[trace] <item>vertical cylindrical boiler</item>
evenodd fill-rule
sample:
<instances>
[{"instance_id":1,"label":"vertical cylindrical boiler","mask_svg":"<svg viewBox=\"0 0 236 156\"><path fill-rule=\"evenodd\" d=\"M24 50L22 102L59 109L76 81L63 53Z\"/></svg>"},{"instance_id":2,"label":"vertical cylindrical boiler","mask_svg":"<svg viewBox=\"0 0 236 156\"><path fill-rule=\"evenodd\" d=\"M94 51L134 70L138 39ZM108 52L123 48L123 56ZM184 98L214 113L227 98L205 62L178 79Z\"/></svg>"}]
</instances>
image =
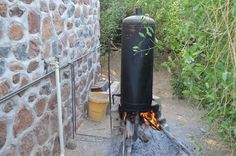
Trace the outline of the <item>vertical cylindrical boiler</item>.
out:
<instances>
[{"instance_id":1,"label":"vertical cylindrical boiler","mask_svg":"<svg viewBox=\"0 0 236 156\"><path fill-rule=\"evenodd\" d=\"M152 95L153 73L153 51L155 36L155 24L154 20L146 16L142 16L141 9L136 9L136 16L131 16L124 19L122 25L122 43L121 66L121 111L126 112L144 112L149 111L151 106L152 100Z\"/></svg>"}]
</instances>

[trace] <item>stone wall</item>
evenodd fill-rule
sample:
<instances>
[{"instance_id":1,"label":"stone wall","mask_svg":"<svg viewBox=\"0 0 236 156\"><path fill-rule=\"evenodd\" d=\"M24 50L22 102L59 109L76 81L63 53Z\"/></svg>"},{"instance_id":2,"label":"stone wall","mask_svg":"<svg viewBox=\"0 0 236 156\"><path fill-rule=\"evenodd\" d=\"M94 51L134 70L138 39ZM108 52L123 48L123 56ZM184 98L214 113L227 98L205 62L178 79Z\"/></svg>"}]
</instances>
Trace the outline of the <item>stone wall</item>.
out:
<instances>
[{"instance_id":1,"label":"stone wall","mask_svg":"<svg viewBox=\"0 0 236 156\"><path fill-rule=\"evenodd\" d=\"M99 68L99 11L100 7L99 0L0 0L0 99L10 93L42 77L54 69L46 62L55 56L59 58L60 66L65 65L82 56L85 56L74 63L75 73L75 86L77 121L79 125L82 116L86 113L86 105L88 97L88 90L95 81L96 74ZM24 156L37 155L43 155L50 156L60 151L59 145L57 117L57 105L55 76L53 74L48 77L43 79L38 83L0 104L0 156L9 156L20 155ZM66 141L71 137L72 133L72 89L71 78L72 74L70 66L61 70L61 80L63 111L64 135Z\"/></svg>"}]
</instances>

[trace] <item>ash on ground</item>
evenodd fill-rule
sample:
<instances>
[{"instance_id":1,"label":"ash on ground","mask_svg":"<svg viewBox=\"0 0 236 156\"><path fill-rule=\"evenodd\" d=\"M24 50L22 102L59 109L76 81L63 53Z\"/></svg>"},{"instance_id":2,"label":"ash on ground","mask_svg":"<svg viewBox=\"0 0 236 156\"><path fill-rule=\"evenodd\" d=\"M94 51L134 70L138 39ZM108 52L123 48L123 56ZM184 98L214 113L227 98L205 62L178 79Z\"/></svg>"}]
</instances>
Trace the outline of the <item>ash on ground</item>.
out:
<instances>
[{"instance_id":1,"label":"ash on ground","mask_svg":"<svg viewBox=\"0 0 236 156\"><path fill-rule=\"evenodd\" d=\"M150 127L146 127L144 130L144 132L150 139L147 143L143 142L138 138L133 144L132 152L131 156L186 156L186 154L171 140L165 135L163 131L159 131L155 130ZM108 153L107 156L121 156L122 142L122 136L116 136L111 139L111 148Z\"/></svg>"}]
</instances>

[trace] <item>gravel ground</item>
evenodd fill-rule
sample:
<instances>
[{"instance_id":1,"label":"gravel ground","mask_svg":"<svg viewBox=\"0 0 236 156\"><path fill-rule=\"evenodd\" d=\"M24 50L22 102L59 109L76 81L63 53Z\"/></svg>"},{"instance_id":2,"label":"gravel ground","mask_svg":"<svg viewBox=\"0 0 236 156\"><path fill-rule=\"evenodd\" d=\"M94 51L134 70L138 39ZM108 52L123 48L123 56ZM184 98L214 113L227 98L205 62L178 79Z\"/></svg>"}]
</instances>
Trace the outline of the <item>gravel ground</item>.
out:
<instances>
[{"instance_id":1,"label":"gravel ground","mask_svg":"<svg viewBox=\"0 0 236 156\"><path fill-rule=\"evenodd\" d=\"M133 144L132 152L131 156L182 156L186 155L176 144L165 135L162 131L158 131L153 129L149 127L147 127L146 129L145 127L144 133L151 139L146 143L143 142L139 139L137 139ZM111 156L109 155L115 156L119 156L121 155L122 137L123 136L116 136L111 139L111 143L110 150L108 150L108 152L107 156Z\"/></svg>"}]
</instances>

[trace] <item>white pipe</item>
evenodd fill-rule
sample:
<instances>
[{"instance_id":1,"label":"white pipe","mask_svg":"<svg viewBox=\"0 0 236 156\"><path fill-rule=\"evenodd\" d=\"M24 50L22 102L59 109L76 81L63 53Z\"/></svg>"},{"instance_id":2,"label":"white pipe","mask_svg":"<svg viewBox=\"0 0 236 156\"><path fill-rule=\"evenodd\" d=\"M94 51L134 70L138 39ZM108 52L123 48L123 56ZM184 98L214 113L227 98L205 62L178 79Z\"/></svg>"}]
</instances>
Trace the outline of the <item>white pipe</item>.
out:
<instances>
[{"instance_id":1,"label":"white pipe","mask_svg":"<svg viewBox=\"0 0 236 156\"><path fill-rule=\"evenodd\" d=\"M65 152L64 145L63 130L62 114L62 110L61 97L61 93L60 78L60 74L58 62L56 62L55 65L55 69L56 85L57 95L58 111L58 123L59 131L60 147L61 152L60 156L64 156Z\"/></svg>"}]
</instances>

